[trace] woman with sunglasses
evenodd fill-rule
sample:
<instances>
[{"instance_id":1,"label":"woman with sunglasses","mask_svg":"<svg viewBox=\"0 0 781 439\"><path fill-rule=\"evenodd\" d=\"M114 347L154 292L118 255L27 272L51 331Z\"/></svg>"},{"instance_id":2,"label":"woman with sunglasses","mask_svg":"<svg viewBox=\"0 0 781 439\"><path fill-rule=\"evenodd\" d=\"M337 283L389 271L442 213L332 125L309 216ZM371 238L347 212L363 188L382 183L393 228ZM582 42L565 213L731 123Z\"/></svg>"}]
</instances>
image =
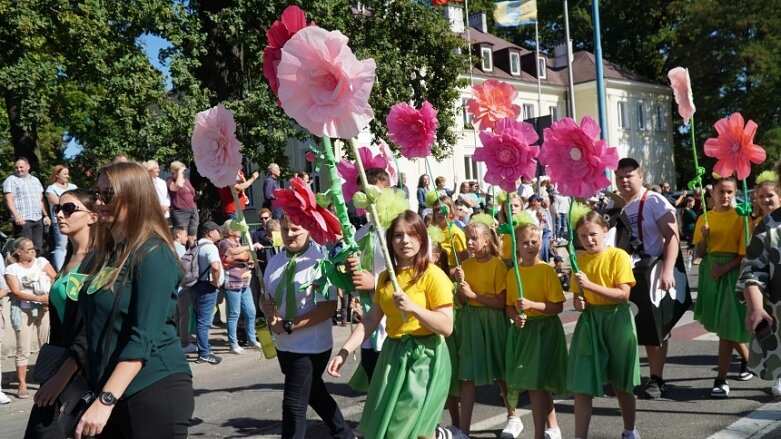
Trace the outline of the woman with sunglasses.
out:
<instances>
[{"instance_id":1,"label":"woman with sunglasses","mask_svg":"<svg viewBox=\"0 0 781 439\"><path fill-rule=\"evenodd\" d=\"M68 297L68 290L77 292L84 275L83 263L90 249L90 234L98 218L95 212L95 200L88 190L74 189L62 193L59 198L59 203L52 206L53 215L56 219L60 232L68 241L63 268L52 285L49 296L49 315L51 328L49 339L51 345L71 348L70 356L53 376L42 384L34 396L35 404L31 410L24 438L65 438L68 432L62 431L57 422L59 407L57 399L85 360L85 341L80 335L83 323L75 297Z\"/></svg>"},{"instance_id":2,"label":"woman with sunglasses","mask_svg":"<svg viewBox=\"0 0 781 439\"><path fill-rule=\"evenodd\" d=\"M137 163L114 163L103 168L98 176L96 194L97 225L93 234L93 256L86 271L89 275L79 293L78 305L84 319L84 332L86 340L85 378L98 396L82 416L76 429L76 435L118 438L162 438L185 437L194 406L192 375L181 347L174 318L177 302L177 291L182 275L170 233L161 210L148 208L159 204L156 192L145 168Z\"/></svg>"},{"instance_id":3,"label":"woman with sunglasses","mask_svg":"<svg viewBox=\"0 0 781 439\"><path fill-rule=\"evenodd\" d=\"M49 179L49 185L44 192L51 208L50 214L52 219L51 226L53 230L54 242L55 247L52 253L52 262L56 272L62 268L64 262L68 240L66 236L61 233L57 224L57 217L53 210L54 206L60 203L60 197L66 191L74 189L78 186L69 182L69 169L65 166L60 164L55 166Z\"/></svg>"},{"instance_id":4,"label":"woman with sunglasses","mask_svg":"<svg viewBox=\"0 0 781 439\"><path fill-rule=\"evenodd\" d=\"M49 303L49 292L52 280L57 273L45 257L36 257L36 252L33 240L23 237L16 239L12 245L12 250L8 257L5 273L5 280L11 293L11 305L10 314L11 324L15 332L17 348L16 353L16 366L19 383L17 398L22 399L29 398L26 376L33 334L37 335L38 346L42 345L47 341L49 334L49 318L47 310Z\"/></svg>"}]
</instances>

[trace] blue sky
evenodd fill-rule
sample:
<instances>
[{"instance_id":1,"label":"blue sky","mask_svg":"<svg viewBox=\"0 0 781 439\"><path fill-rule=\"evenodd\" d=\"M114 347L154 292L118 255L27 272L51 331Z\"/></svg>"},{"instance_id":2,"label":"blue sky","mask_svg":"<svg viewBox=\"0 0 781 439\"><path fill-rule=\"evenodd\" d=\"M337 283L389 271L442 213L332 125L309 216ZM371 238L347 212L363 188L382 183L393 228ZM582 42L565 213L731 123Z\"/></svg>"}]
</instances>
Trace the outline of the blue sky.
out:
<instances>
[{"instance_id":1,"label":"blue sky","mask_svg":"<svg viewBox=\"0 0 781 439\"><path fill-rule=\"evenodd\" d=\"M169 66L160 62L159 57L160 50L172 47L169 41L152 34L144 34L137 39L137 44L143 49L151 64L163 74L165 81L165 86L168 91L172 88L172 84ZM71 139L64 152L65 158L70 158L74 157L80 153L82 148L75 139Z\"/></svg>"}]
</instances>

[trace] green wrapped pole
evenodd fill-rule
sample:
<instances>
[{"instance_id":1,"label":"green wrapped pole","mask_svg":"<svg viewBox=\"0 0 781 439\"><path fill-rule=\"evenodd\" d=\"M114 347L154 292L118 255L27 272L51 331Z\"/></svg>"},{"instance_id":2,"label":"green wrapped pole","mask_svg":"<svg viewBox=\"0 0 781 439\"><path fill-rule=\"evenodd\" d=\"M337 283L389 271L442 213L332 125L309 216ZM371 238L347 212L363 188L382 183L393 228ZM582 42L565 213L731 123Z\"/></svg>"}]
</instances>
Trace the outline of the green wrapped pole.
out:
<instances>
[{"instance_id":1,"label":"green wrapped pole","mask_svg":"<svg viewBox=\"0 0 781 439\"><path fill-rule=\"evenodd\" d=\"M569 213L567 218L568 224L568 248L569 258L573 272L576 273L580 271L577 263L574 244L574 225L572 222L572 211L575 201L574 197L570 197Z\"/></svg>"},{"instance_id":2,"label":"green wrapped pole","mask_svg":"<svg viewBox=\"0 0 781 439\"><path fill-rule=\"evenodd\" d=\"M704 225L708 226L707 201L704 196L702 181L702 175L704 175L704 168L700 168L697 155L696 144L694 116L693 113L690 119L690 129L692 150L695 172L695 178L689 182L689 188L697 191L700 196L703 212Z\"/></svg>"},{"instance_id":3,"label":"green wrapped pole","mask_svg":"<svg viewBox=\"0 0 781 439\"><path fill-rule=\"evenodd\" d=\"M336 162L330 138L326 136L322 138L323 152L325 156L325 161L330 183L328 194L334 206L337 217L341 225L342 231L342 236L347 248L354 251L357 247L353 237L353 227L349 220L347 209L345 203L339 178L336 167Z\"/></svg>"},{"instance_id":4,"label":"green wrapped pole","mask_svg":"<svg viewBox=\"0 0 781 439\"><path fill-rule=\"evenodd\" d=\"M738 213L743 216L744 222L744 234L746 248L749 244L751 235L750 236L748 216L750 216L752 207L750 202L746 179L742 179L742 188L744 200L741 204L738 209Z\"/></svg>"},{"instance_id":5,"label":"green wrapped pole","mask_svg":"<svg viewBox=\"0 0 781 439\"><path fill-rule=\"evenodd\" d=\"M371 197L367 197L369 201L370 220L375 230L385 262L386 269L390 280L395 291L404 291L401 287L396 276L389 252L388 247L380 220L377 212L376 203ZM356 158L355 164L358 170L363 192L366 194L370 193L368 189L369 185L356 141L350 141L351 148ZM404 311L400 311L403 322L408 322L408 317ZM341 188L339 188L339 193L341 197Z\"/></svg>"},{"instance_id":6,"label":"green wrapped pole","mask_svg":"<svg viewBox=\"0 0 781 439\"><path fill-rule=\"evenodd\" d=\"M517 242L515 234L515 229L511 207L511 199L508 195L507 200L507 220L511 230L510 236L511 236L512 257L513 263L513 268L518 289L519 299L524 298L517 253ZM519 314L526 314L520 309Z\"/></svg>"}]
</instances>

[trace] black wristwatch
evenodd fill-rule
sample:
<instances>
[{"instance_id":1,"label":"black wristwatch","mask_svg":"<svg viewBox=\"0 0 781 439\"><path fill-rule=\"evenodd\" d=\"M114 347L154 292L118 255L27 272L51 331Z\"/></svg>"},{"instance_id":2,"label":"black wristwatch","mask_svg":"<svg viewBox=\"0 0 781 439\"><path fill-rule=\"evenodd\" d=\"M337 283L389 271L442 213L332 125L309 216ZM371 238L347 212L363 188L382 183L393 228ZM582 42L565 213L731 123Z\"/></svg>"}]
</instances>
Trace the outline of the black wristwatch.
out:
<instances>
[{"instance_id":1,"label":"black wristwatch","mask_svg":"<svg viewBox=\"0 0 781 439\"><path fill-rule=\"evenodd\" d=\"M283 329L288 333L286 334L292 334L293 330L293 322L290 320L283 320L282 325Z\"/></svg>"},{"instance_id":2,"label":"black wristwatch","mask_svg":"<svg viewBox=\"0 0 781 439\"><path fill-rule=\"evenodd\" d=\"M101 392L98 396L98 400L103 404L107 406L111 406L115 404L117 400L117 398L110 392Z\"/></svg>"}]
</instances>

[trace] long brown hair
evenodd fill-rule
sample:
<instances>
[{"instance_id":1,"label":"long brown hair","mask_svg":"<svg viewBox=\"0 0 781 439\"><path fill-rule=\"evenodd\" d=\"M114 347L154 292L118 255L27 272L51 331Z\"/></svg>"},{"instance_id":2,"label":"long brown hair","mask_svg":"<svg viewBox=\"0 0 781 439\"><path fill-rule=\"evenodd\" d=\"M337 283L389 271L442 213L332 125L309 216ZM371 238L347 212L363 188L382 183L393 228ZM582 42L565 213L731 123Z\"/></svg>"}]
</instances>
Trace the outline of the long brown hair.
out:
<instances>
[{"instance_id":1,"label":"long brown hair","mask_svg":"<svg viewBox=\"0 0 781 439\"><path fill-rule=\"evenodd\" d=\"M122 162L106 165L97 175L105 174L115 195L110 205L112 222L101 221L94 229L94 258L88 274L94 275L107 266L121 268L132 254L136 253L145 242L154 236L160 238L172 253L176 255L171 236L161 209L150 209L149 206L157 206L159 201L156 191L145 167L135 162ZM119 226L124 237L120 242L116 242L111 230ZM116 270L105 285L113 285L120 270ZM116 220L124 209L125 218L122 224L117 224Z\"/></svg>"},{"instance_id":2,"label":"long brown hair","mask_svg":"<svg viewBox=\"0 0 781 439\"><path fill-rule=\"evenodd\" d=\"M479 222L472 222L465 227L464 231L466 234L475 233L479 236L483 236L488 240L486 245L488 252L491 256L498 257L501 253L501 242L495 230L489 227L485 223Z\"/></svg>"},{"instance_id":3,"label":"long brown hair","mask_svg":"<svg viewBox=\"0 0 781 439\"><path fill-rule=\"evenodd\" d=\"M403 287L410 286L419 280L423 275L430 263L429 256L429 240L426 227L423 221L417 213L410 210L406 210L392 221L386 232L386 241L388 244L389 254L394 271L398 270L397 258L392 243L393 236L396 226L400 223L404 225L410 234L415 236L420 242L420 249L418 253L413 259L413 277L408 285ZM388 277L387 281L391 281Z\"/></svg>"}]
</instances>

